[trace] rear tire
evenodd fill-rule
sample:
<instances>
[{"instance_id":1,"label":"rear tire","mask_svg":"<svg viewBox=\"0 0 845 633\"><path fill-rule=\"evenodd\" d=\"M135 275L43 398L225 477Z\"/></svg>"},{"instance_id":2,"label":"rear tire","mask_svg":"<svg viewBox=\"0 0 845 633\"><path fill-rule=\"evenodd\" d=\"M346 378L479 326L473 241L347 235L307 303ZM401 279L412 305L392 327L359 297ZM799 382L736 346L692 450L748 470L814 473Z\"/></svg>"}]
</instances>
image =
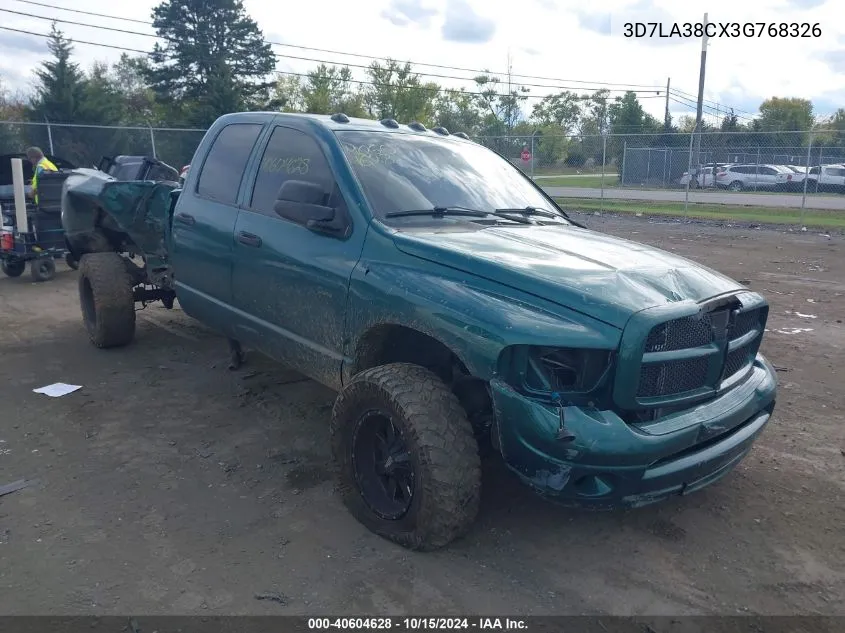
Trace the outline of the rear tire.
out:
<instances>
[{"instance_id":1,"label":"rear tire","mask_svg":"<svg viewBox=\"0 0 845 633\"><path fill-rule=\"evenodd\" d=\"M5 275L11 278L15 278L19 277L23 274L26 265L24 261L20 260L2 260L2 270Z\"/></svg>"},{"instance_id":2,"label":"rear tire","mask_svg":"<svg viewBox=\"0 0 845 633\"><path fill-rule=\"evenodd\" d=\"M130 343L134 337L136 321L132 281L121 256L113 252L84 254L79 263L79 293L84 325L93 344L100 348L107 348L124 346Z\"/></svg>"},{"instance_id":3,"label":"rear tire","mask_svg":"<svg viewBox=\"0 0 845 633\"><path fill-rule=\"evenodd\" d=\"M38 282L43 282L48 281L54 278L56 271L56 264L52 257L44 257L33 260L30 265L30 271L33 281Z\"/></svg>"},{"instance_id":4,"label":"rear tire","mask_svg":"<svg viewBox=\"0 0 845 633\"><path fill-rule=\"evenodd\" d=\"M79 266L79 261L70 253L65 254L65 262L67 266L73 270L78 270Z\"/></svg>"},{"instance_id":5,"label":"rear tire","mask_svg":"<svg viewBox=\"0 0 845 633\"><path fill-rule=\"evenodd\" d=\"M332 448L339 478L339 490L344 504L355 518L374 533L411 550L430 551L443 547L469 530L478 513L481 485L480 459L472 428L458 399L436 375L421 366L397 363L367 370L357 375L338 397L333 408L331 426Z\"/></svg>"},{"instance_id":6,"label":"rear tire","mask_svg":"<svg viewBox=\"0 0 845 633\"><path fill-rule=\"evenodd\" d=\"M736 191L734 192L742 191L743 187L743 185L741 181L734 181L729 184L728 189L731 191Z\"/></svg>"}]
</instances>

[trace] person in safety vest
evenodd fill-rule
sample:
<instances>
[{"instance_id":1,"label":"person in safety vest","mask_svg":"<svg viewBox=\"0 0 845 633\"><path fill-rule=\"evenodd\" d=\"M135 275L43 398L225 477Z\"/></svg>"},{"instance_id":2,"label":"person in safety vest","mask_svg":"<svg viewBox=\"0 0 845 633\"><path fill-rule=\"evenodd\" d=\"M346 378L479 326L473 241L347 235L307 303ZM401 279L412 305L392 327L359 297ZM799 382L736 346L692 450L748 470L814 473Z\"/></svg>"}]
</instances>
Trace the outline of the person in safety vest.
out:
<instances>
[{"instance_id":1,"label":"person in safety vest","mask_svg":"<svg viewBox=\"0 0 845 633\"><path fill-rule=\"evenodd\" d=\"M33 166L33 176L31 184L32 192L32 196L37 206L39 201L38 194L38 181L40 174L46 171L51 171L55 172L59 170L50 160L45 157L41 149L37 147L31 147L26 150L27 158Z\"/></svg>"}]
</instances>

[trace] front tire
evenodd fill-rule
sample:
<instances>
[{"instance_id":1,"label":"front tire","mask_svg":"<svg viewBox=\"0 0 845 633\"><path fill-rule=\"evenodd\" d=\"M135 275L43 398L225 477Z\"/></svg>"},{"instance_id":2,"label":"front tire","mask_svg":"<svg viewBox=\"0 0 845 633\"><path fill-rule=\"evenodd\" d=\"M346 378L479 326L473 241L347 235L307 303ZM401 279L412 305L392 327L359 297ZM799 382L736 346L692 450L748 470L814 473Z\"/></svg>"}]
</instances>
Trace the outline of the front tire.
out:
<instances>
[{"instance_id":1,"label":"front tire","mask_svg":"<svg viewBox=\"0 0 845 633\"><path fill-rule=\"evenodd\" d=\"M124 346L130 343L134 337L136 321L132 281L121 256L113 252L85 254L81 257L79 268L79 293L84 325L93 344L100 348L107 348Z\"/></svg>"},{"instance_id":2,"label":"front tire","mask_svg":"<svg viewBox=\"0 0 845 633\"><path fill-rule=\"evenodd\" d=\"M338 397L333 408L331 427L332 446L343 503L355 518L374 533L412 550L429 551L441 548L468 532L478 513L481 487L480 457L471 425L457 398L435 374L420 366L396 363L367 370L357 375Z\"/></svg>"}]
</instances>

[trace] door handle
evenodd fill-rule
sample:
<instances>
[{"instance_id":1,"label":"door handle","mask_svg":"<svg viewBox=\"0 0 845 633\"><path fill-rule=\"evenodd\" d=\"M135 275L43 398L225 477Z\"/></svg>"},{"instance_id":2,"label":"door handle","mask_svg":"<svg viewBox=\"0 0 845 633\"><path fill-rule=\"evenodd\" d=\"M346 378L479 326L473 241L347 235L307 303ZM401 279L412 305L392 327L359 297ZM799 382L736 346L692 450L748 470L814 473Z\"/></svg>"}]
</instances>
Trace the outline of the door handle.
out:
<instances>
[{"instance_id":1,"label":"door handle","mask_svg":"<svg viewBox=\"0 0 845 633\"><path fill-rule=\"evenodd\" d=\"M257 247L261 247L262 241L260 237L253 234L247 232L241 231L238 235L238 241L243 244L248 246Z\"/></svg>"},{"instance_id":2,"label":"door handle","mask_svg":"<svg viewBox=\"0 0 845 633\"><path fill-rule=\"evenodd\" d=\"M175 215L175 220L183 224L191 226L195 224L195 219L192 215L180 212Z\"/></svg>"}]
</instances>

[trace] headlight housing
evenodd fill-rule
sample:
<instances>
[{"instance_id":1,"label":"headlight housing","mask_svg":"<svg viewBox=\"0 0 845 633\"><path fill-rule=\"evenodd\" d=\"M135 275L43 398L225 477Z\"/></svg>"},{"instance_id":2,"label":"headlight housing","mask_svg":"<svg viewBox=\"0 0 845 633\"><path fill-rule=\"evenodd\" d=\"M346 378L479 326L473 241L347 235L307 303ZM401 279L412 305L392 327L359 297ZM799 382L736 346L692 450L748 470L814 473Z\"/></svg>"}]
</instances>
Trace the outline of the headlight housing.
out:
<instances>
[{"instance_id":1,"label":"headlight housing","mask_svg":"<svg viewBox=\"0 0 845 633\"><path fill-rule=\"evenodd\" d=\"M608 400L611 383L610 377L615 363L615 352L610 350L537 346L513 346L505 350L500 358L500 373L511 386L524 395L552 402L584 406L600 406Z\"/></svg>"}]
</instances>

